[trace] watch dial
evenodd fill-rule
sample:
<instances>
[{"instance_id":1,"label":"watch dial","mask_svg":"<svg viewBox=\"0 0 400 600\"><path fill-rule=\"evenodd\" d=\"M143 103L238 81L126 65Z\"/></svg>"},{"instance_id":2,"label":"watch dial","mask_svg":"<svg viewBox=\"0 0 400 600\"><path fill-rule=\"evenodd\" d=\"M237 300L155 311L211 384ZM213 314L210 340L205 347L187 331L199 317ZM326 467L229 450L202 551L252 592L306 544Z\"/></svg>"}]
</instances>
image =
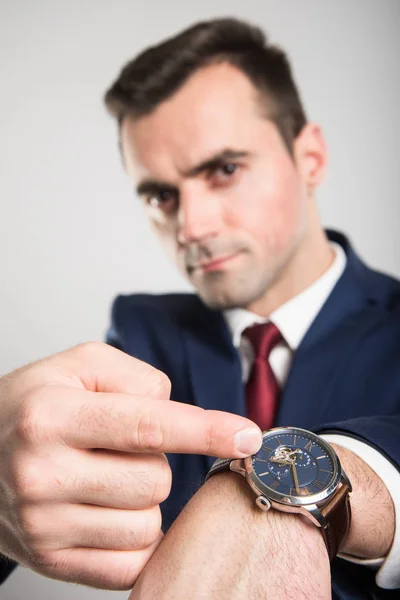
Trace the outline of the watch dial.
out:
<instances>
[{"instance_id":1,"label":"watch dial","mask_svg":"<svg viewBox=\"0 0 400 600\"><path fill-rule=\"evenodd\" d=\"M274 491L287 496L307 496L319 493L327 488L333 480L335 468L332 457L317 437L309 435L306 431L290 428L276 432L272 431L265 436L262 447L252 458L253 471L263 484Z\"/></svg>"}]
</instances>

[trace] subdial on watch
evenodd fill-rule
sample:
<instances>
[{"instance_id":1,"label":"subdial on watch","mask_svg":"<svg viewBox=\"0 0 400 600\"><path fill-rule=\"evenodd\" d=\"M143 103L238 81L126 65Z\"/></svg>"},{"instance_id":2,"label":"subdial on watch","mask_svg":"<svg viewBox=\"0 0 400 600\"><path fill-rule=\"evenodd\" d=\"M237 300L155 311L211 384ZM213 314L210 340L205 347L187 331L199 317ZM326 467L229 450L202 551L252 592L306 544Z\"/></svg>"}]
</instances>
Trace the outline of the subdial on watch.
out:
<instances>
[{"instance_id":1,"label":"subdial on watch","mask_svg":"<svg viewBox=\"0 0 400 600\"><path fill-rule=\"evenodd\" d=\"M271 462L270 460L268 467L269 467L269 471L275 475L280 478L286 477L291 471L291 467L287 465L283 464L280 464L276 462Z\"/></svg>"},{"instance_id":2,"label":"subdial on watch","mask_svg":"<svg viewBox=\"0 0 400 600\"><path fill-rule=\"evenodd\" d=\"M308 452L304 451L296 453L296 461L295 463L297 467L301 468L305 468L313 466L317 467L316 461L315 460Z\"/></svg>"},{"instance_id":3,"label":"subdial on watch","mask_svg":"<svg viewBox=\"0 0 400 600\"><path fill-rule=\"evenodd\" d=\"M316 461L311 454L306 451L302 450L296 452L296 459L294 464L294 468L296 469L298 480L298 484L300 489L305 487L309 485L313 481L314 481L318 474L318 466Z\"/></svg>"}]
</instances>

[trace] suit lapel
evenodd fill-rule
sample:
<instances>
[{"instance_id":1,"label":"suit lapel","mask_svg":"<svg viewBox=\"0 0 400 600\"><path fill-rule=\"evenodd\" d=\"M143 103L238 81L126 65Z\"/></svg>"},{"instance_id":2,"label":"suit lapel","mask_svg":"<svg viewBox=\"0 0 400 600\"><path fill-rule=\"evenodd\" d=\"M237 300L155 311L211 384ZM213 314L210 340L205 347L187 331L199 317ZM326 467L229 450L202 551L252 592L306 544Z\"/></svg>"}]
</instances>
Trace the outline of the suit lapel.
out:
<instances>
[{"instance_id":1,"label":"suit lapel","mask_svg":"<svg viewBox=\"0 0 400 600\"><path fill-rule=\"evenodd\" d=\"M370 271L360 260L351 248L345 237L333 232L328 232L329 238L341 244L347 254L347 263L344 272L327 300L304 337L294 356L288 379L281 397L280 406L277 417L277 425L294 425L307 428L315 427L324 421L324 412L329 402L333 401L335 383L339 381L342 371L351 359L357 345L365 333L366 328L376 322L375 316L382 315L381 311L376 311L376 305L380 301L369 285Z\"/></svg>"},{"instance_id":2,"label":"suit lapel","mask_svg":"<svg viewBox=\"0 0 400 600\"><path fill-rule=\"evenodd\" d=\"M295 354L289 376L281 397L276 425L296 426L311 429L326 421L325 414L331 402L335 402L335 387L342 381L344 372L353 358L359 344L365 333L365 312L357 315L349 316L325 337L320 339L313 344L301 346Z\"/></svg>"}]
</instances>

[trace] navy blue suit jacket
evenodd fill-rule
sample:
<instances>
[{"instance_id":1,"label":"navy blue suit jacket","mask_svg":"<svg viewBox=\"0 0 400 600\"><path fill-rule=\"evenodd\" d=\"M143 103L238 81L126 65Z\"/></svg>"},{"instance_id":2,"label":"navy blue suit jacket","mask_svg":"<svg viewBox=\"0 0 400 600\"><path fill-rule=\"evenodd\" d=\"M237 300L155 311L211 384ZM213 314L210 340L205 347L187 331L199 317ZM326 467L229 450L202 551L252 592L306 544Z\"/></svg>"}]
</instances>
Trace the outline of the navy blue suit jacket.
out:
<instances>
[{"instance_id":1,"label":"navy blue suit jacket","mask_svg":"<svg viewBox=\"0 0 400 600\"><path fill-rule=\"evenodd\" d=\"M307 333L295 354L289 376L281 397L280 406L275 425L293 425L320 432L341 432L368 442L382 453L398 468L400 464L400 282L367 268L356 255L343 235L329 231L329 237L342 245L348 258L345 271ZM244 415L245 408L240 361L221 313L208 309L197 296L189 294L119 296L114 302L108 339L109 343L165 372L170 378L172 386L171 399L198 405L206 409L218 409ZM162 506L164 527L168 528L190 497L202 483L213 458L195 455L168 455L174 479L171 494ZM374 572L336 558L332 567L334 597L350 599L400 597L400 592L388 592L375 587Z\"/></svg>"},{"instance_id":2,"label":"navy blue suit jacket","mask_svg":"<svg viewBox=\"0 0 400 600\"><path fill-rule=\"evenodd\" d=\"M366 441L380 451L398 468L400 464L400 282L369 269L360 260L342 235L329 231L330 238L341 244L347 254L347 264L344 273L305 336L295 355L287 382L282 394L275 425L292 425L321 432L338 431ZM224 410L243 415L245 408L240 361L221 313L209 310L195 295L185 294L119 296L114 302L108 339L109 343L165 372L172 382L172 399L210 409ZM164 529L168 528L190 497L202 483L213 458L195 455L168 455L173 475L172 492L162 507ZM374 572L336 558L332 566L333 597L346 600L400 598L400 591L390 592L377 588L374 582Z\"/></svg>"}]
</instances>

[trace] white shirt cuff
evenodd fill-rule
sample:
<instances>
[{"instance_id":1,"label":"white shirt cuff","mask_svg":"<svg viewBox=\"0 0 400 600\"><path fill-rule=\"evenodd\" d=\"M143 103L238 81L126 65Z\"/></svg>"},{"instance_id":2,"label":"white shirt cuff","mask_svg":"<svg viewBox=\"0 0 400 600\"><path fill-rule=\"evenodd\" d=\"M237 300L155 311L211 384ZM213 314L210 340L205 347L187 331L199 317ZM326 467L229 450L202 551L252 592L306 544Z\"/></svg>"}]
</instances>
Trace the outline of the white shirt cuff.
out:
<instances>
[{"instance_id":1,"label":"white shirt cuff","mask_svg":"<svg viewBox=\"0 0 400 600\"><path fill-rule=\"evenodd\" d=\"M380 478L386 486L391 496L395 510L395 533L393 543L389 552L386 558L370 559L358 559L341 553L340 557L352 562L373 568L378 569L376 576L376 584L380 587L386 589L396 589L400 587L400 472L395 468L391 462L378 451L367 443L342 434L328 434L320 436L329 443L340 445L349 450L365 461Z\"/></svg>"}]
</instances>

